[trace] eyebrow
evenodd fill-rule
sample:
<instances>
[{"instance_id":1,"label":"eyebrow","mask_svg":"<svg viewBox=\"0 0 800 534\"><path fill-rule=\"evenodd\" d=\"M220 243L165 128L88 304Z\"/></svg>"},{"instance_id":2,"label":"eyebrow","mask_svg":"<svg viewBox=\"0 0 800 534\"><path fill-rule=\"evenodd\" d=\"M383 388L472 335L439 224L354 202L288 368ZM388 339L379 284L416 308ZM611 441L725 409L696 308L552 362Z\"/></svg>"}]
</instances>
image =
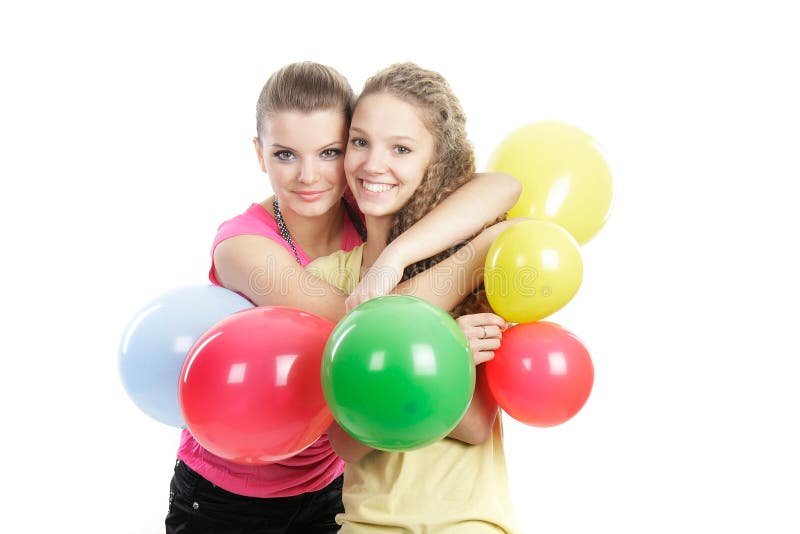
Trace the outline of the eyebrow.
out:
<instances>
[{"instance_id":1,"label":"eyebrow","mask_svg":"<svg viewBox=\"0 0 800 534\"><path fill-rule=\"evenodd\" d=\"M330 148L336 147L337 145L341 146L346 144L346 141L334 141L316 149L317 150L324 150ZM292 151L296 151L294 148L277 143L272 143L270 147Z\"/></svg>"},{"instance_id":2,"label":"eyebrow","mask_svg":"<svg viewBox=\"0 0 800 534\"><path fill-rule=\"evenodd\" d=\"M407 141L414 142L417 140L412 137L404 135L398 135L396 136L390 136L389 139L397 141ZM351 127L349 131L361 134L366 134L367 132L357 127Z\"/></svg>"}]
</instances>

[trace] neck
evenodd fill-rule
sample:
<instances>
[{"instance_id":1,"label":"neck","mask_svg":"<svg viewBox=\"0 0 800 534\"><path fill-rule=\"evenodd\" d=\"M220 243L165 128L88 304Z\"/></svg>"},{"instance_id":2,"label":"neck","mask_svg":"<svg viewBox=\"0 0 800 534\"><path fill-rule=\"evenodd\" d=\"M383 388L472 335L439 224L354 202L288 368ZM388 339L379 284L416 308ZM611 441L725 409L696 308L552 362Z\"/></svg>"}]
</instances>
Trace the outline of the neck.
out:
<instances>
[{"instance_id":1,"label":"neck","mask_svg":"<svg viewBox=\"0 0 800 534\"><path fill-rule=\"evenodd\" d=\"M376 217L367 215L365 217L365 225L367 230L368 240L364 245L363 252L362 269L366 269L372 266L379 256L387 246L387 241L393 220L393 216Z\"/></svg>"},{"instance_id":2,"label":"neck","mask_svg":"<svg viewBox=\"0 0 800 534\"><path fill-rule=\"evenodd\" d=\"M344 208L341 202L337 202L327 213L314 217L310 217L299 215L284 204L279 204L281 214L294 242L296 247L302 249L311 259L328 254L340 249L341 242L342 222L344 214ZM272 197L265 202L271 211L272 205Z\"/></svg>"}]
</instances>

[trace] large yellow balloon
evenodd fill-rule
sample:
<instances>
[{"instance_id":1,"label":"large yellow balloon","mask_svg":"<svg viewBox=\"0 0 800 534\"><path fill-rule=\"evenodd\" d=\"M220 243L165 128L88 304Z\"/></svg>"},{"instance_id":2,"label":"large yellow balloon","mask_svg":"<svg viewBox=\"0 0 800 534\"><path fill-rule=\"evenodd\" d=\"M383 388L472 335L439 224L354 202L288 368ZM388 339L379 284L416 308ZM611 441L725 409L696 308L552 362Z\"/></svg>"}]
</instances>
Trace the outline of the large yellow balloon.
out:
<instances>
[{"instance_id":1,"label":"large yellow balloon","mask_svg":"<svg viewBox=\"0 0 800 534\"><path fill-rule=\"evenodd\" d=\"M611 208L613 189L611 176L605 159L594 139L579 129L564 123L554 122L536 122L523 127L509 134L493 152L488 165L489 170L504 172L516 177L524 185L521 196L509 212L509 217L526 217L553 222L562 226L582 245L590 240L605 224Z\"/></svg>"},{"instance_id":2,"label":"large yellow balloon","mask_svg":"<svg viewBox=\"0 0 800 534\"><path fill-rule=\"evenodd\" d=\"M513 323L524 323L537 321L550 315L561 308L574 297L582 281L583 267L579 244L564 228L551 222L531 220L517 223L501 233L490 248L485 262L484 285L489 302L496 314Z\"/></svg>"}]
</instances>

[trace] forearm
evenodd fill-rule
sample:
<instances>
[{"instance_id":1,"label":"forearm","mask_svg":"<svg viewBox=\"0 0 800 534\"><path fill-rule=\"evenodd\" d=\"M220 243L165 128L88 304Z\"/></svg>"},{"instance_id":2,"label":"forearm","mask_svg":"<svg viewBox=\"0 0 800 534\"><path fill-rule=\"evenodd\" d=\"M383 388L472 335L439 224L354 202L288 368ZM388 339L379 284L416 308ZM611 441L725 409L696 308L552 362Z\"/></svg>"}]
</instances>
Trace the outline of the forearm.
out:
<instances>
[{"instance_id":1,"label":"forearm","mask_svg":"<svg viewBox=\"0 0 800 534\"><path fill-rule=\"evenodd\" d=\"M480 444L487 440L491 434L492 428L498 413L498 406L492 395L485 378L484 365L476 367L476 387L471 403L464 417L448 436L469 444Z\"/></svg>"},{"instance_id":2,"label":"forearm","mask_svg":"<svg viewBox=\"0 0 800 534\"><path fill-rule=\"evenodd\" d=\"M238 236L224 241L218 245L214 253L214 273L218 282L227 289L241 293L258 306L286 306L310 312L336 322L343 316L345 311L345 295L324 281L308 273L279 245L263 237L257 236Z\"/></svg>"},{"instance_id":3,"label":"forearm","mask_svg":"<svg viewBox=\"0 0 800 534\"><path fill-rule=\"evenodd\" d=\"M436 254L472 236L504 214L515 204L522 190L521 184L513 177L504 173L477 173L475 178L454 192L440 204L388 245L381 255L379 261L399 265L407 266Z\"/></svg>"},{"instance_id":4,"label":"forearm","mask_svg":"<svg viewBox=\"0 0 800 534\"><path fill-rule=\"evenodd\" d=\"M412 278L398 285L395 292L399 294L414 296L430 302L446 310L451 310L463 300L468 294L479 286L482 281L486 255L494 241L504 230L517 220L500 222L486 229L454 254L443 261Z\"/></svg>"},{"instance_id":5,"label":"forearm","mask_svg":"<svg viewBox=\"0 0 800 534\"><path fill-rule=\"evenodd\" d=\"M327 434L332 447L337 454L347 463L356 463L372 451L376 450L358 441L348 434L335 420L328 429Z\"/></svg>"},{"instance_id":6,"label":"forearm","mask_svg":"<svg viewBox=\"0 0 800 534\"><path fill-rule=\"evenodd\" d=\"M249 289L248 297L258 306L281 306L293 308L309 312L337 323L345 314L345 303L346 295L319 278L298 268L291 273L295 277L285 276L280 285L271 287L259 285L257 278Z\"/></svg>"}]
</instances>

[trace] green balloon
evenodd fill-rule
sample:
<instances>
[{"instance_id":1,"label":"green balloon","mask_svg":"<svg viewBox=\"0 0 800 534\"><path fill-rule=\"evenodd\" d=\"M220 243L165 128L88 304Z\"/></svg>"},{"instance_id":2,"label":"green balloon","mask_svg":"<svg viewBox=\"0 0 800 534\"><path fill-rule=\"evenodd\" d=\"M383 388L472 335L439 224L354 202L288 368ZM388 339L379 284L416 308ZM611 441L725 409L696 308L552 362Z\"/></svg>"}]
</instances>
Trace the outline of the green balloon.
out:
<instances>
[{"instance_id":1,"label":"green balloon","mask_svg":"<svg viewBox=\"0 0 800 534\"><path fill-rule=\"evenodd\" d=\"M460 421L469 406L475 386L475 367L468 341L457 323L443 310L423 300L407 296L392 295L369 300L353 310L339 322L329 338L324 351L322 370L323 391L334 418L354 438L373 448L392 451L412 450L431 444L446 436Z\"/></svg>"}]
</instances>

